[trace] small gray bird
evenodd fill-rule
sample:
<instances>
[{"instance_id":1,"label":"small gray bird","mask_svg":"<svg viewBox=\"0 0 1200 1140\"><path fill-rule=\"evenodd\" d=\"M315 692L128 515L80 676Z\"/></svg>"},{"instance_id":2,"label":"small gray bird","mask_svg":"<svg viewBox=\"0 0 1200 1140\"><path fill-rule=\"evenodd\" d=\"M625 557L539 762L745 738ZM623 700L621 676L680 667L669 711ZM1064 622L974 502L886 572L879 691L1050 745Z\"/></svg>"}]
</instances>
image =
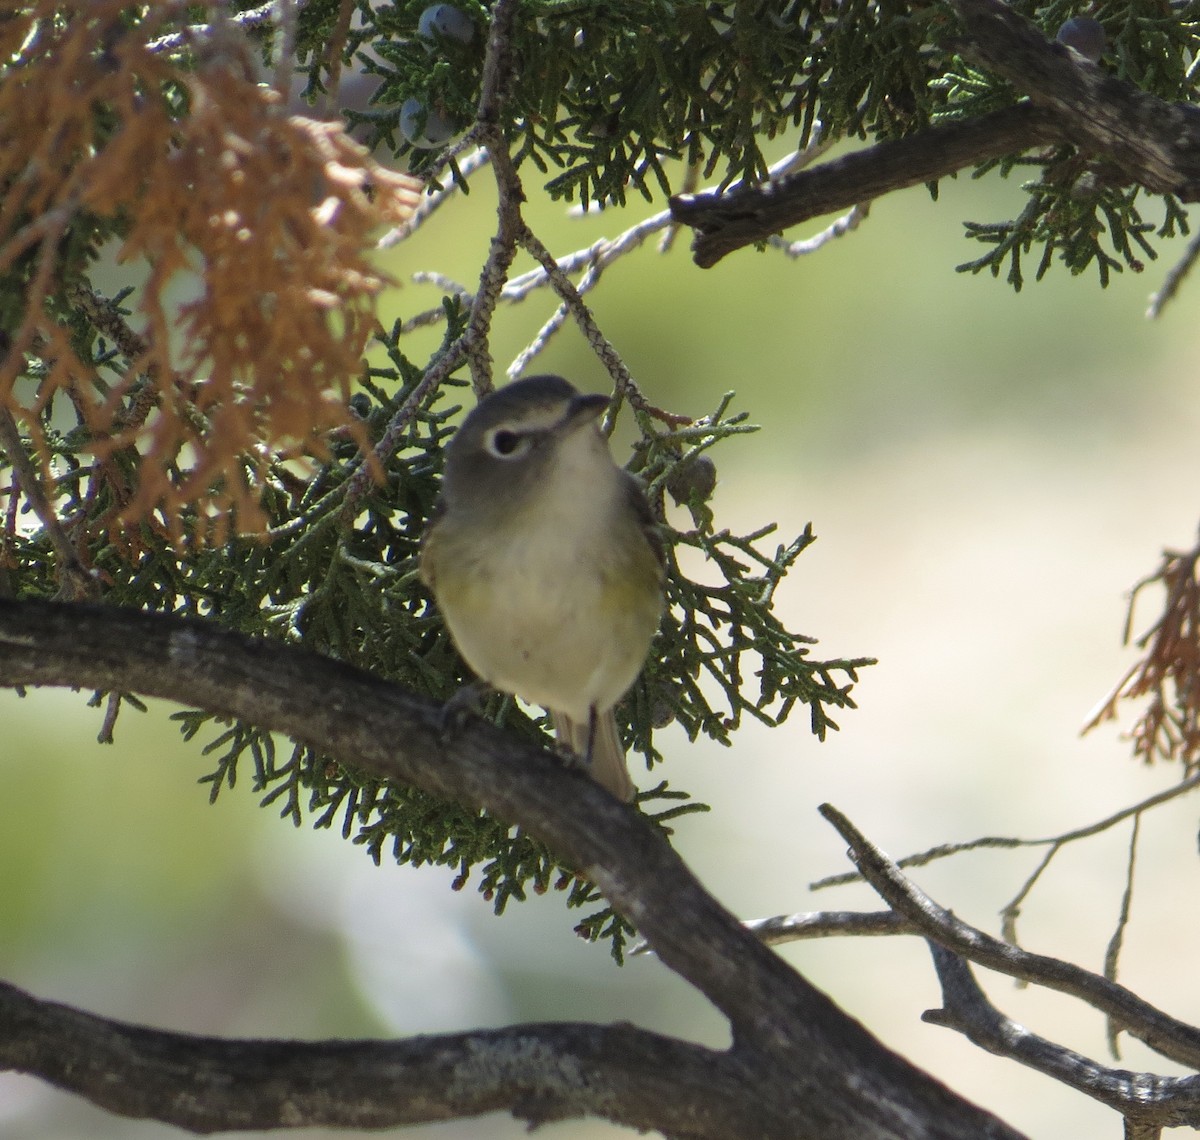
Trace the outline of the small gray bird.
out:
<instances>
[{"instance_id":1,"label":"small gray bird","mask_svg":"<svg viewBox=\"0 0 1200 1140\"><path fill-rule=\"evenodd\" d=\"M486 396L467 417L447 448L441 499L421 544L420 573L433 592L457 648L475 673L491 686L547 708L560 740L588 762L593 778L626 802L635 795L612 709L640 673L663 608L664 557L660 537L641 485L614 462L595 421L610 403L604 395L581 394L561 376L541 375L519 380Z\"/></svg>"}]
</instances>

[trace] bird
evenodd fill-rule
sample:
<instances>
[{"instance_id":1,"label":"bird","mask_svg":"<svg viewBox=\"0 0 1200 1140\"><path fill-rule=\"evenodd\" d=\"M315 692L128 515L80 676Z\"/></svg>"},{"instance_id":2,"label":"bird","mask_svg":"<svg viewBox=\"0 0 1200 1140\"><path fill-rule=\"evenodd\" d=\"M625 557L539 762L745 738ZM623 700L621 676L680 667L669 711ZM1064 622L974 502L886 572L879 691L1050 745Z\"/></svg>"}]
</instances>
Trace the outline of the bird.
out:
<instances>
[{"instance_id":1,"label":"bird","mask_svg":"<svg viewBox=\"0 0 1200 1140\"><path fill-rule=\"evenodd\" d=\"M590 775L618 799L629 803L636 795L613 710L641 672L664 606L665 559L660 533L641 483L614 462L596 420L610 405L609 396L582 393L561 376L545 374L514 381L486 395L467 416L447 446L440 494L421 542L418 566L462 658L485 685L544 707L552 718L559 742L583 760Z\"/></svg>"}]
</instances>

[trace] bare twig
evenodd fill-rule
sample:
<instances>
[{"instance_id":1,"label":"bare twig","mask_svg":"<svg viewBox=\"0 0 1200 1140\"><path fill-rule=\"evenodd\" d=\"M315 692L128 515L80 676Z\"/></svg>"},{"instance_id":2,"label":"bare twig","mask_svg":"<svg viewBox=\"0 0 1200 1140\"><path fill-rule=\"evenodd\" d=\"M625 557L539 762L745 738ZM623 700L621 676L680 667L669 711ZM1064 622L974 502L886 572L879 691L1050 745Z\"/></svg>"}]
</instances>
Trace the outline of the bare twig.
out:
<instances>
[{"instance_id":1,"label":"bare twig","mask_svg":"<svg viewBox=\"0 0 1200 1140\"><path fill-rule=\"evenodd\" d=\"M190 43L202 41L212 34L212 24L195 24L175 32L166 34L148 43L146 48L153 52L173 51ZM246 30L277 20L278 0L271 1L240 12L222 11L220 19L223 23L228 22ZM297 9L304 7L305 0L292 0Z\"/></svg>"},{"instance_id":2,"label":"bare twig","mask_svg":"<svg viewBox=\"0 0 1200 1140\"><path fill-rule=\"evenodd\" d=\"M1200 256L1200 234L1196 234L1189 241L1184 254L1167 273L1160 288L1151 296L1146 315L1150 320L1158 318L1167 304L1175 297Z\"/></svg>"},{"instance_id":3,"label":"bare twig","mask_svg":"<svg viewBox=\"0 0 1200 1140\"><path fill-rule=\"evenodd\" d=\"M1200 773L1174 786L1121 809L1102 819L1056 836L1032 839L998 836L989 836L952 844L944 844L898 859L897 866L904 868L923 866L942 858L980 849L1006 849L1049 846L1056 849L1068 843L1099 834L1134 816L1183 796L1200 786ZM810 884L810 889L815 890L862 881L863 876L859 871L821 878ZM1053 850L1046 860L1053 856Z\"/></svg>"},{"instance_id":4,"label":"bare twig","mask_svg":"<svg viewBox=\"0 0 1200 1140\"><path fill-rule=\"evenodd\" d=\"M1057 854L1063 848L1063 843L1057 841L1051 845L1030 875L1025 880L1014 897L1000 909L1002 935L1005 941L1015 945L1020 943L1017 930L1017 921L1025 900Z\"/></svg>"},{"instance_id":5,"label":"bare twig","mask_svg":"<svg viewBox=\"0 0 1200 1140\"><path fill-rule=\"evenodd\" d=\"M114 733L122 702L122 694L110 691L105 700L105 712L101 727L97 736L98 742L104 744L111 744L115 742Z\"/></svg>"},{"instance_id":6,"label":"bare twig","mask_svg":"<svg viewBox=\"0 0 1200 1140\"><path fill-rule=\"evenodd\" d=\"M747 920L742 924L767 945L772 945L830 937L867 936L920 935L920 929L908 919L892 911L859 912L847 911L821 911L817 912L803 912L760 919ZM653 953L647 942L639 942L629 952L630 957Z\"/></svg>"},{"instance_id":7,"label":"bare twig","mask_svg":"<svg viewBox=\"0 0 1200 1140\"><path fill-rule=\"evenodd\" d=\"M1096 1100L1119 1112L1126 1119L1127 1137L1130 1121L1142 1129L1131 1135L1148 1138L1164 1127L1200 1127L1200 1076L1172 1077L1107 1068L1080 1054L1037 1035L1003 1015L987 998L965 961L945 947L931 941L930 948L943 994L943 1008L924 1013L925 1022L953 1029L990 1053L1014 1060Z\"/></svg>"},{"instance_id":8,"label":"bare twig","mask_svg":"<svg viewBox=\"0 0 1200 1140\"><path fill-rule=\"evenodd\" d=\"M1133 894L1137 851L1140 829L1140 815L1134 815L1131 831L1126 870L1126 881L1117 923L1106 949L1104 961L1104 977L1116 983L1119 969L1119 961L1124 935L1129 923ZM1110 1052L1114 1059L1120 1059L1119 1046L1120 1026L1110 1018L1107 1022L1107 1035Z\"/></svg>"},{"instance_id":9,"label":"bare twig","mask_svg":"<svg viewBox=\"0 0 1200 1140\"><path fill-rule=\"evenodd\" d=\"M847 213L833 222L824 230L810 238L791 242L786 241L778 235L772 235L768 240L768 246L781 250L787 257L796 258L816 252L831 241L856 230L869 214L870 202L862 205L856 205Z\"/></svg>"},{"instance_id":10,"label":"bare twig","mask_svg":"<svg viewBox=\"0 0 1200 1140\"><path fill-rule=\"evenodd\" d=\"M381 249L388 248L409 237L461 189L460 181L452 180L440 189L426 194L420 204L404 222L385 233L378 241L377 247ZM457 166L463 179L467 179L491 160L488 150L483 147L477 147L467 153Z\"/></svg>"},{"instance_id":11,"label":"bare twig","mask_svg":"<svg viewBox=\"0 0 1200 1140\"><path fill-rule=\"evenodd\" d=\"M15 500L19 490L30 504L57 556L61 597L66 600L79 600L97 596L96 584L81 560L78 552L65 531L55 509L46 492L41 473L25 448L17 423L9 409L0 404L0 444L20 483L10 491Z\"/></svg>"},{"instance_id":12,"label":"bare twig","mask_svg":"<svg viewBox=\"0 0 1200 1140\"><path fill-rule=\"evenodd\" d=\"M869 841L837 810L825 803L820 810L851 848L855 861L869 883L892 908L916 924L923 935L964 958L998 972L1071 995L1098 1009L1126 1031L1165 1057L1193 1068L1200 1068L1200 1030L1161 1011L1122 986L1068 962L1028 952L993 937L965 923L931 899L902 874L898 866Z\"/></svg>"}]
</instances>

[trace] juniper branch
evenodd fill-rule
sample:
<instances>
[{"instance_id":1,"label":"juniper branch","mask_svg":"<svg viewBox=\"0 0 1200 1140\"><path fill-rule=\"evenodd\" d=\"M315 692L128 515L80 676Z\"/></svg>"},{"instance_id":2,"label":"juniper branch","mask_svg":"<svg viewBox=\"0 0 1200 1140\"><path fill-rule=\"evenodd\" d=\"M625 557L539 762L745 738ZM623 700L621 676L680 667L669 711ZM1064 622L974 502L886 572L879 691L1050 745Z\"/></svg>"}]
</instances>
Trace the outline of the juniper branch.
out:
<instances>
[{"instance_id":1,"label":"juniper branch","mask_svg":"<svg viewBox=\"0 0 1200 1140\"><path fill-rule=\"evenodd\" d=\"M894 910L914 923L925 937L961 957L1003 974L1074 996L1108 1016L1117 1025L1165 1057L1192 1068L1200 1068L1200 1029L1166 1014L1121 985L1065 961L1021 950L968 925L930 898L903 875L898 867L833 807L826 803L819 809L850 847L856 863L867 881Z\"/></svg>"},{"instance_id":2,"label":"juniper branch","mask_svg":"<svg viewBox=\"0 0 1200 1140\"><path fill-rule=\"evenodd\" d=\"M1105 1067L1072 1050L1045 1039L1000 1013L988 999L964 960L937 942L929 943L943 997L943 1008L926 1011L921 1020L960 1032L974 1044L994 1054L1018 1062L1117 1111L1125 1118L1128 1137L1131 1122L1151 1128L1154 1136L1161 1127L1200 1127L1200 1076L1172 1077Z\"/></svg>"},{"instance_id":3,"label":"juniper branch","mask_svg":"<svg viewBox=\"0 0 1200 1140\"><path fill-rule=\"evenodd\" d=\"M671 203L675 219L696 229L692 250L697 264L709 268L727 254L815 216L867 202L884 193L939 179L967 166L977 166L1053 142L1068 143L1116 165L1127 179L1155 193L1170 193L1187 202L1200 198L1200 108L1165 101L1113 76L1063 45L1048 41L1034 25L1000 0L953 0L969 35L965 54L1007 81L1030 100L964 120L935 125L905 137L886 141L790 177L721 193L678 196Z\"/></svg>"},{"instance_id":4,"label":"juniper branch","mask_svg":"<svg viewBox=\"0 0 1200 1140\"><path fill-rule=\"evenodd\" d=\"M96 583L91 579L74 545L66 533L45 490L37 467L25 448L17 423L9 410L0 404L0 444L19 481L13 493L24 494L48 537L57 557L60 583L60 596L68 600L78 600L96 596Z\"/></svg>"},{"instance_id":5,"label":"juniper branch","mask_svg":"<svg viewBox=\"0 0 1200 1140\"><path fill-rule=\"evenodd\" d=\"M695 1140L749 1133L772 1140L811 1134L830 1140L889 1140L900 1134L931 1140L1020 1140L1016 1131L968 1104L879 1044L761 943L701 887L656 829L577 770L564 767L555 756L476 720L447 736L439 705L347 666L268 639L238 636L209 624L128 610L0 601L0 685L67 685L131 691L195 705L276 731L376 778L409 784L528 829L600 886L612 905L640 928L661 961L705 995L730 1021L734 1043L724 1056L728 1078L739 1086L743 1123L731 1131L727 1118L709 1124L695 1099L665 1095L635 1125ZM191 1049L185 1073L229 1075L232 1094L249 1088L241 1104L312 1105L315 1088L326 1113L350 1111L338 1070L299 1065L280 1078L227 1064L232 1046L236 1060L305 1060L306 1049L176 1037L172 1043ZM70 1054L68 1030L61 1047L22 1055L28 1069L53 1080L72 1075L57 1058ZM187 1111L188 1098L157 1097L139 1109L167 1119ZM424 1064L435 1064L442 1041L418 1038L406 1043ZM140 1058L123 1055L105 1085L112 1094ZM609 1119L625 1120L620 1096L588 1102ZM434 1107L444 1102L445 1072L428 1086ZM527 1113L528 1098L510 1086L506 1105ZM362 1043L342 1042L344 1054L365 1051ZM0 1018L11 1033L23 1030L20 1020ZM309 1121L297 1110L286 1121L295 1127ZM553 1059L538 1051L540 1066Z\"/></svg>"},{"instance_id":6,"label":"juniper branch","mask_svg":"<svg viewBox=\"0 0 1200 1140\"><path fill-rule=\"evenodd\" d=\"M885 194L940 179L966 167L1054 141L1058 137L1050 112L1024 103L964 121L939 124L910 136L886 141L760 185L746 185L726 191L672 197L670 205L674 219L695 229L692 247L695 264L707 269L732 252L815 217L864 205Z\"/></svg>"}]
</instances>

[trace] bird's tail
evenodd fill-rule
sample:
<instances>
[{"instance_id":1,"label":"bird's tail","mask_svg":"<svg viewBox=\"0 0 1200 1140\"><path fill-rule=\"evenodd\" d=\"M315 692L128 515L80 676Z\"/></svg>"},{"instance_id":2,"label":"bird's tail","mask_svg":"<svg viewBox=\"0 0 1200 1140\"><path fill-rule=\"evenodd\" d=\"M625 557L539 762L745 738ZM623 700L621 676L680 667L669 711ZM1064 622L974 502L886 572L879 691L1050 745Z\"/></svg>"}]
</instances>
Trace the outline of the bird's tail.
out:
<instances>
[{"instance_id":1,"label":"bird's tail","mask_svg":"<svg viewBox=\"0 0 1200 1140\"><path fill-rule=\"evenodd\" d=\"M551 714L559 740L588 762L590 775L617 798L625 802L633 801L636 790L627 768L624 749L612 709L594 716L594 731L590 729L588 722L576 722L565 715L552 710Z\"/></svg>"}]
</instances>

